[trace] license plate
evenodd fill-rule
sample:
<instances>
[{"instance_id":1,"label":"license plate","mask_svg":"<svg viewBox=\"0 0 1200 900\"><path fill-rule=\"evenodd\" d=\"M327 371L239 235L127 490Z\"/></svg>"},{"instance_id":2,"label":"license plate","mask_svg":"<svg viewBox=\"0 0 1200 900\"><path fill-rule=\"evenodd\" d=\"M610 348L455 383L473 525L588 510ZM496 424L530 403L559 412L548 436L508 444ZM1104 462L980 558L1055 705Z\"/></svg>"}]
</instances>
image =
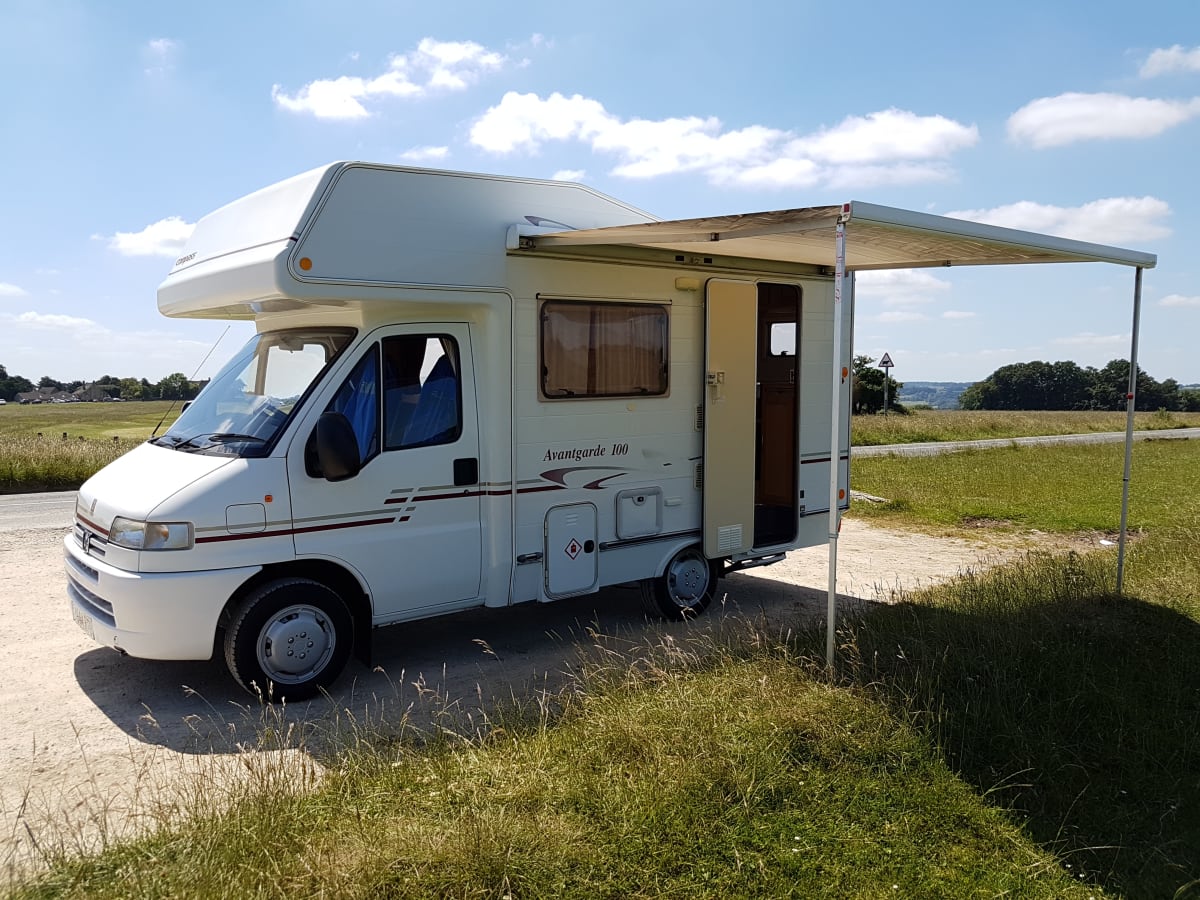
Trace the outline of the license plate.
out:
<instances>
[{"instance_id":1,"label":"license plate","mask_svg":"<svg viewBox=\"0 0 1200 900\"><path fill-rule=\"evenodd\" d=\"M74 621L85 634L90 638L94 640L94 626L93 621L89 615L81 608L72 602L72 613Z\"/></svg>"}]
</instances>

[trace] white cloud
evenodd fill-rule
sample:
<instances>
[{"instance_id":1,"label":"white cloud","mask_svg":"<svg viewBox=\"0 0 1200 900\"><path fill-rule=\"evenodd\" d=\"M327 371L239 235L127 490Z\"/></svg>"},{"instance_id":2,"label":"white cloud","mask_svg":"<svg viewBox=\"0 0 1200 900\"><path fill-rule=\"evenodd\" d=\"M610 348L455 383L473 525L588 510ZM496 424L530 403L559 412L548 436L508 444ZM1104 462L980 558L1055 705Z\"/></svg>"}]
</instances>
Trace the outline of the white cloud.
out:
<instances>
[{"instance_id":1,"label":"white cloud","mask_svg":"<svg viewBox=\"0 0 1200 900\"><path fill-rule=\"evenodd\" d=\"M27 295L27 291L15 284L0 282L0 297L22 297Z\"/></svg>"},{"instance_id":2,"label":"white cloud","mask_svg":"<svg viewBox=\"0 0 1200 900\"><path fill-rule=\"evenodd\" d=\"M964 210L948 212L947 216L1011 228L1041 232L1079 240L1110 244L1139 243L1169 236L1172 231L1162 222L1172 214L1169 205L1164 201L1150 196L1106 198L1090 202L1077 207L1062 207L1025 201L989 209Z\"/></svg>"},{"instance_id":3,"label":"white cloud","mask_svg":"<svg viewBox=\"0 0 1200 900\"><path fill-rule=\"evenodd\" d=\"M880 323L900 323L922 321L927 321L929 317L922 313L910 310L889 310L878 314L863 316L862 321Z\"/></svg>"},{"instance_id":4,"label":"white cloud","mask_svg":"<svg viewBox=\"0 0 1200 900\"><path fill-rule=\"evenodd\" d=\"M365 104L387 97L416 98L440 91L463 90L487 73L498 71L507 62L507 58L474 42L444 42L424 37L413 52L391 56L386 72L369 79L353 76L314 80L293 94L287 94L279 83L272 87L272 97L278 106L291 112L306 113L325 119L348 119L365 118L372 115Z\"/></svg>"},{"instance_id":5,"label":"white cloud","mask_svg":"<svg viewBox=\"0 0 1200 900\"><path fill-rule=\"evenodd\" d=\"M1158 303L1159 306L1168 307L1196 307L1200 308L1200 296L1187 296L1176 294L1172 294L1161 299Z\"/></svg>"},{"instance_id":6,"label":"white cloud","mask_svg":"<svg viewBox=\"0 0 1200 900\"><path fill-rule=\"evenodd\" d=\"M942 318L956 320L966 319L975 317L978 314L972 311L956 310L947 310L942 313Z\"/></svg>"},{"instance_id":7,"label":"white cloud","mask_svg":"<svg viewBox=\"0 0 1200 900\"><path fill-rule=\"evenodd\" d=\"M423 147L414 147L400 154L400 158L406 161L415 162L419 162L445 159L449 152L449 148L445 146L425 146Z\"/></svg>"},{"instance_id":8,"label":"white cloud","mask_svg":"<svg viewBox=\"0 0 1200 900\"><path fill-rule=\"evenodd\" d=\"M194 223L188 223L178 216L171 216L149 225L140 232L118 232L108 239L108 248L126 256L154 256L175 257L179 255L195 227Z\"/></svg>"},{"instance_id":9,"label":"white cloud","mask_svg":"<svg viewBox=\"0 0 1200 900\"><path fill-rule=\"evenodd\" d=\"M1072 336L1053 339L1051 343L1056 345L1077 346L1096 346L1123 345L1129 342L1129 335L1116 334L1112 335L1103 335L1091 332L1082 332Z\"/></svg>"},{"instance_id":10,"label":"white cloud","mask_svg":"<svg viewBox=\"0 0 1200 900\"><path fill-rule=\"evenodd\" d=\"M170 372L179 371L184 360L200 361L212 343L187 339L177 332L152 330L140 331L118 331L90 319L71 315L52 313L25 312L18 314L0 314L0 347L12 372L24 367L27 375L34 370L64 379L93 378L103 373L137 375L155 380ZM45 353L39 349L48 345L53 347L54 366L63 366L58 372L45 368Z\"/></svg>"},{"instance_id":11,"label":"white cloud","mask_svg":"<svg viewBox=\"0 0 1200 900\"><path fill-rule=\"evenodd\" d=\"M1178 101L1131 97L1109 93L1065 93L1055 97L1041 98L1029 103L1010 116L1007 126L1009 137L1015 141L1027 143L1038 149L1065 145L1082 140L1153 137L1193 117L1200 115L1200 97L1185 101Z\"/></svg>"},{"instance_id":12,"label":"white cloud","mask_svg":"<svg viewBox=\"0 0 1200 900\"><path fill-rule=\"evenodd\" d=\"M44 314L33 312L25 312L16 315L7 317L15 324L35 329L55 330L59 329L70 330L77 334L83 332L91 334L106 330L89 319L59 314Z\"/></svg>"},{"instance_id":13,"label":"white cloud","mask_svg":"<svg viewBox=\"0 0 1200 900\"><path fill-rule=\"evenodd\" d=\"M915 269L899 269L860 272L855 274L855 289L857 298L861 301L880 304L885 307L908 307L928 305L935 302L935 296L951 289L950 283L936 277L927 271Z\"/></svg>"},{"instance_id":14,"label":"white cloud","mask_svg":"<svg viewBox=\"0 0 1200 900\"><path fill-rule=\"evenodd\" d=\"M144 63L144 74L150 77L162 77L168 74L174 67L174 62L180 48L179 42L169 38L156 38L147 42L142 51L142 56Z\"/></svg>"},{"instance_id":15,"label":"white cloud","mask_svg":"<svg viewBox=\"0 0 1200 900\"><path fill-rule=\"evenodd\" d=\"M583 180L586 176L586 171L582 169L564 169L556 172L551 176L551 180L578 182Z\"/></svg>"},{"instance_id":16,"label":"white cloud","mask_svg":"<svg viewBox=\"0 0 1200 900\"><path fill-rule=\"evenodd\" d=\"M718 118L623 119L608 112L599 101L576 94L568 97L556 92L543 99L538 94L509 92L475 122L470 133L470 142L494 153L536 152L549 141L578 141L618 159L612 174L633 179L688 172L700 172L715 184L749 187L806 187L821 183L837 186L925 181L945 178L952 174L946 160L955 152L978 142L978 130L939 116L922 116L896 109L849 117L835 127L804 135L759 125L726 131Z\"/></svg>"},{"instance_id":17,"label":"white cloud","mask_svg":"<svg viewBox=\"0 0 1200 900\"><path fill-rule=\"evenodd\" d=\"M1154 50L1140 69L1139 73L1142 78L1149 78L1174 72L1200 72L1200 47L1187 49L1177 44L1169 48Z\"/></svg>"}]
</instances>

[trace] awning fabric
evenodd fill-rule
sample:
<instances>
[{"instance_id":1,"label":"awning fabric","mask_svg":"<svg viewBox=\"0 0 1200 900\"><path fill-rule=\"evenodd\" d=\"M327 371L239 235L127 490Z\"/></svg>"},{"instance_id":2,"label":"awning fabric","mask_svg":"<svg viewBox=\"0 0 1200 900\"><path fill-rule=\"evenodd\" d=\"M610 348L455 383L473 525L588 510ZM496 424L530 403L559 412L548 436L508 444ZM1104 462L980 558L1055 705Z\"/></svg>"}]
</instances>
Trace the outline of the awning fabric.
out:
<instances>
[{"instance_id":1,"label":"awning fabric","mask_svg":"<svg viewBox=\"0 0 1200 900\"><path fill-rule=\"evenodd\" d=\"M533 247L546 249L591 246L639 246L691 253L704 252L726 256L833 267L835 263L834 234L839 218L847 224L846 270L1070 262L1105 262L1152 269L1157 262L1155 254L1090 243L855 201L838 206L826 206L538 234L530 238Z\"/></svg>"}]
</instances>

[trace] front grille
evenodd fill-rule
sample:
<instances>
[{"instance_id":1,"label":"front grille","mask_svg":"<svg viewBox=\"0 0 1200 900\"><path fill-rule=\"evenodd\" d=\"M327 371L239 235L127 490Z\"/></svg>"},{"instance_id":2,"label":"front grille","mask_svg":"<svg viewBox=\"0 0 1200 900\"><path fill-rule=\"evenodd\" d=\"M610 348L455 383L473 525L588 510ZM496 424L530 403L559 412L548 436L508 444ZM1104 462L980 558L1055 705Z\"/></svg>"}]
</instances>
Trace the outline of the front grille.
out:
<instances>
[{"instance_id":1,"label":"front grille","mask_svg":"<svg viewBox=\"0 0 1200 900\"><path fill-rule=\"evenodd\" d=\"M110 627L116 627L116 622L111 604L88 589L68 575L68 596L95 617Z\"/></svg>"},{"instance_id":2,"label":"front grille","mask_svg":"<svg viewBox=\"0 0 1200 900\"><path fill-rule=\"evenodd\" d=\"M85 553L103 559L106 555L106 550L108 543L107 536L94 531L76 521L73 530L75 540Z\"/></svg>"},{"instance_id":3,"label":"front grille","mask_svg":"<svg viewBox=\"0 0 1200 900\"><path fill-rule=\"evenodd\" d=\"M94 582L99 582L99 575L98 571L77 560L73 556L67 555L66 560L67 564L78 574L89 579Z\"/></svg>"}]
</instances>

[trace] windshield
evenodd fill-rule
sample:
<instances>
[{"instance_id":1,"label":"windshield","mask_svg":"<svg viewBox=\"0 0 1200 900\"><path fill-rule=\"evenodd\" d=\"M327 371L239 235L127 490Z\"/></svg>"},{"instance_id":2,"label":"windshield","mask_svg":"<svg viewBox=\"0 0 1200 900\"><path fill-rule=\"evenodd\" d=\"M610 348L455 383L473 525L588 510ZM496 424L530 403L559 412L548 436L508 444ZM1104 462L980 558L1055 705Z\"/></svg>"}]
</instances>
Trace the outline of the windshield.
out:
<instances>
[{"instance_id":1,"label":"windshield","mask_svg":"<svg viewBox=\"0 0 1200 900\"><path fill-rule=\"evenodd\" d=\"M353 329L331 328L308 328L262 333L252 338L203 389L165 434L153 440L155 444L186 452L241 456L265 456L306 394L329 364L354 336Z\"/></svg>"}]
</instances>

